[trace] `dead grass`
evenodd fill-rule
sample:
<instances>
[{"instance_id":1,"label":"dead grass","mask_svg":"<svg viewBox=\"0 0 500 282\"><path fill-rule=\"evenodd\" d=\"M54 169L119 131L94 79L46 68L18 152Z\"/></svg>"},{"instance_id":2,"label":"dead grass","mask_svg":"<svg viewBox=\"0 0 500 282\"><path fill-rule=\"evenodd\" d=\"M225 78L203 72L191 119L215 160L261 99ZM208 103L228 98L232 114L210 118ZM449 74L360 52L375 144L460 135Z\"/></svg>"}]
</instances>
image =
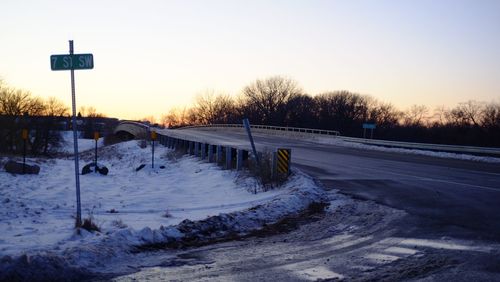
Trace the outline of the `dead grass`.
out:
<instances>
[{"instance_id":1,"label":"dead grass","mask_svg":"<svg viewBox=\"0 0 500 282\"><path fill-rule=\"evenodd\" d=\"M248 164L249 170L253 176L255 176L263 187L263 190L266 191L273 189L280 186L287 180L287 176L282 174L273 175L272 171L273 169L272 165L273 153L268 151L264 151L260 157L260 162L258 165L254 160L250 160Z\"/></svg>"},{"instance_id":2,"label":"dead grass","mask_svg":"<svg viewBox=\"0 0 500 282\"><path fill-rule=\"evenodd\" d=\"M123 229L129 227L120 219L116 219L118 220L114 220L110 223L114 226L118 228Z\"/></svg>"},{"instance_id":3,"label":"dead grass","mask_svg":"<svg viewBox=\"0 0 500 282\"><path fill-rule=\"evenodd\" d=\"M170 214L169 210L165 210L164 214L161 216L167 218L172 218L173 217L171 213Z\"/></svg>"},{"instance_id":4,"label":"dead grass","mask_svg":"<svg viewBox=\"0 0 500 282\"><path fill-rule=\"evenodd\" d=\"M95 231L100 232L101 230L101 229L97 224L92 214L88 214L90 215L86 218L84 218L82 223L81 226L78 226L75 220L75 227L84 229L90 232L94 232Z\"/></svg>"}]
</instances>

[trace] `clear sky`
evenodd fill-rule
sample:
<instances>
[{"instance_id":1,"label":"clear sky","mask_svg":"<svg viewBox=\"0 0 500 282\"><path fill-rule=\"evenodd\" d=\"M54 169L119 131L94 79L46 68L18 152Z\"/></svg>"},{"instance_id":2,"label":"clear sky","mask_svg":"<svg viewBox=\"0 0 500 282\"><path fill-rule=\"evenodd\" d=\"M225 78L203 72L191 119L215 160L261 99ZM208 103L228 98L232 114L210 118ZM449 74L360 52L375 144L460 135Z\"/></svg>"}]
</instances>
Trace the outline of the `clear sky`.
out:
<instances>
[{"instance_id":1,"label":"clear sky","mask_svg":"<svg viewBox=\"0 0 500 282\"><path fill-rule=\"evenodd\" d=\"M189 105L197 94L210 90L237 95L243 87L256 79L276 75L288 76L298 81L306 92L312 95L331 90L347 90L369 95L402 108L415 104L451 106L471 99L500 102L500 0L415 0L275 1L208 1L110 1L93 0L81 1L3 0L0 4L0 77L11 86L28 90L41 97L55 96L70 105L70 74L66 71L50 71L50 54L68 54L68 39L74 39L76 53L93 53L95 69L76 71L77 106L93 106L109 116L136 119L168 112L171 107Z\"/></svg>"}]
</instances>

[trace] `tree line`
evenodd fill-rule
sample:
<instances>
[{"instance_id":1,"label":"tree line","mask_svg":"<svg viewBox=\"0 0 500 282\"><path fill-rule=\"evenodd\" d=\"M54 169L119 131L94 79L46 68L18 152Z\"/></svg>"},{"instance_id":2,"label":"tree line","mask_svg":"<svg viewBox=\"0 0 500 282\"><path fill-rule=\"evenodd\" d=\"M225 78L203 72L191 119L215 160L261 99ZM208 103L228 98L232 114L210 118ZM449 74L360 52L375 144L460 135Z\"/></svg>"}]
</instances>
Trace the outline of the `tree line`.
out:
<instances>
[{"instance_id":1,"label":"tree line","mask_svg":"<svg viewBox=\"0 0 500 282\"><path fill-rule=\"evenodd\" d=\"M344 136L363 137L362 123L374 123L377 127L374 133L374 138L390 140L447 144L500 147L500 104L493 102L466 101L450 108L442 106L432 110L424 105L415 105L402 111L389 103L382 102L370 96L346 91L334 91L311 95L304 92L295 80L280 76L274 76L263 79L258 79L245 86L239 95L235 96L208 91L198 96L190 108L174 108L162 117L161 123L171 128L194 125L241 123L243 118L249 118L251 123L255 124L337 130ZM31 137L29 147L32 154L47 153L61 141L55 129L61 117L69 118L69 107L59 100L52 97L45 99L34 96L28 91L13 88L0 81L0 152L18 152L22 149L21 129L29 127ZM79 117L97 118L105 116L93 107L79 107ZM90 122L84 131L90 135L94 125ZM35 123L30 117L45 117Z\"/></svg>"},{"instance_id":2,"label":"tree line","mask_svg":"<svg viewBox=\"0 0 500 282\"><path fill-rule=\"evenodd\" d=\"M362 137L363 132L362 123L376 123L374 138L390 140L446 144L485 146L500 146L500 104L494 102L488 103L471 100L459 104L452 108L438 107L432 111L426 105L414 105L402 111L390 103L381 102L371 96L345 91L331 91L312 96L304 92L295 80L280 76L274 76L263 79L258 79L243 88L240 94L236 96L216 93L209 91L197 96L192 107L184 108L174 108L162 117L162 123L171 128L192 125L222 124L233 123L240 124L243 118L248 118L254 124L336 130L345 136Z\"/></svg>"},{"instance_id":3,"label":"tree line","mask_svg":"<svg viewBox=\"0 0 500 282\"><path fill-rule=\"evenodd\" d=\"M0 80L0 152L20 153L23 149L24 143L21 133L23 129L28 129L30 136L27 141L28 153L35 155L40 154L49 154L52 148L56 148L62 140L58 131L61 127L60 122L69 122L69 108L61 101L56 98L52 97L44 99L33 95L28 91L11 87ZM79 107L79 117L89 117L94 118L103 117L105 116L92 107Z\"/></svg>"}]
</instances>

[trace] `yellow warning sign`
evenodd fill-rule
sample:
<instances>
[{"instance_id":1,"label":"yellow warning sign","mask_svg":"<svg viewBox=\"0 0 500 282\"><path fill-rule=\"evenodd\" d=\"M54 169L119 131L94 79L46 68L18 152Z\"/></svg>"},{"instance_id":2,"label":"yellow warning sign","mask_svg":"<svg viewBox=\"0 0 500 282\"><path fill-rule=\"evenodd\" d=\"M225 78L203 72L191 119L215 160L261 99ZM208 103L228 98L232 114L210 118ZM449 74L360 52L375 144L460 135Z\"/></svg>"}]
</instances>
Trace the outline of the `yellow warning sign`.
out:
<instances>
[{"instance_id":1,"label":"yellow warning sign","mask_svg":"<svg viewBox=\"0 0 500 282\"><path fill-rule=\"evenodd\" d=\"M156 140L157 138L157 133L155 131L151 131L151 138L152 140Z\"/></svg>"},{"instance_id":2,"label":"yellow warning sign","mask_svg":"<svg viewBox=\"0 0 500 282\"><path fill-rule=\"evenodd\" d=\"M290 167L291 150L289 149L278 149L277 152L277 169L278 173L282 173L287 174L289 173Z\"/></svg>"},{"instance_id":3,"label":"yellow warning sign","mask_svg":"<svg viewBox=\"0 0 500 282\"><path fill-rule=\"evenodd\" d=\"M22 138L23 140L27 140L28 138L28 131L27 129L23 129L22 132Z\"/></svg>"},{"instance_id":4,"label":"yellow warning sign","mask_svg":"<svg viewBox=\"0 0 500 282\"><path fill-rule=\"evenodd\" d=\"M94 132L94 140L97 141L98 141L99 137L100 139L99 132L95 131L97 132Z\"/></svg>"}]
</instances>

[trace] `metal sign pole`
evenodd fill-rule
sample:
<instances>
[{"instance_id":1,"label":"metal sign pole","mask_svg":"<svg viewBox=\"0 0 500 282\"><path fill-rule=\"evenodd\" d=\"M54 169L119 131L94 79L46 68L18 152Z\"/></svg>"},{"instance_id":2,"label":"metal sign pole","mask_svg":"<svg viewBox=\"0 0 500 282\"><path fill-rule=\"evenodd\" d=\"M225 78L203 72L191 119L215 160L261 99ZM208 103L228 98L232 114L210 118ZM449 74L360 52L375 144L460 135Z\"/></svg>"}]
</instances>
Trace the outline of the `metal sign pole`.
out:
<instances>
[{"instance_id":1,"label":"metal sign pole","mask_svg":"<svg viewBox=\"0 0 500 282\"><path fill-rule=\"evenodd\" d=\"M151 131L150 136L152 144L152 167L154 170L154 154L155 140L157 139L157 135L156 131Z\"/></svg>"},{"instance_id":2,"label":"metal sign pole","mask_svg":"<svg viewBox=\"0 0 500 282\"><path fill-rule=\"evenodd\" d=\"M155 142L156 141L152 140L152 168L154 168L154 148Z\"/></svg>"},{"instance_id":3,"label":"metal sign pole","mask_svg":"<svg viewBox=\"0 0 500 282\"><path fill-rule=\"evenodd\" d=\"M82 225L81 214L80 186L79 175L79 166L78 143L77 135L76 112L76 108L75 87L74 70L72 67L70 71L71 75L71 79L72 101L72 122L73 128L74 148L75 168L76 190L77 210L76 223L76 227L80 227ZM74 55L73 40L69 40L69 49L70 55Z\"/></svg>"},{"instance_id":4,"label":"metal sign pole","mask_svg":"<svg viewBox=\"0 0 500 282\"><path fill-rule=\"evenodd\" d=\"M24 175L26 172L26 149L27 137L24 136L27 135L25 131L27 129L23 129L22 135L23 141L23 171L22 171Z\"/></svg>"},{"instance_id":5,"label":"metal sign pole","mask_svg":"<svg viewBox=\"0 0 500 282\"><path fill-rule=\"evenodd\" d=\"M95 142L95 167L94 169L96 174L98 172L97 159L97 151L98 143L97 145L98 141L96 139Z\"/></svg>"},{"instance_id":6,"label":"metal sign pole","mask_svg":"<svg viewBox=\"0 0 500 282\"><path fill-rule=\"evenodd\" d=\"M243 121L244 126L246 129L251 145L255 159L257 163L257 165L260 165L260 162L259 157L256 150L253 138L251 132L250 124L248 118L244 118Z\"/></svg>"}]
</instances>

